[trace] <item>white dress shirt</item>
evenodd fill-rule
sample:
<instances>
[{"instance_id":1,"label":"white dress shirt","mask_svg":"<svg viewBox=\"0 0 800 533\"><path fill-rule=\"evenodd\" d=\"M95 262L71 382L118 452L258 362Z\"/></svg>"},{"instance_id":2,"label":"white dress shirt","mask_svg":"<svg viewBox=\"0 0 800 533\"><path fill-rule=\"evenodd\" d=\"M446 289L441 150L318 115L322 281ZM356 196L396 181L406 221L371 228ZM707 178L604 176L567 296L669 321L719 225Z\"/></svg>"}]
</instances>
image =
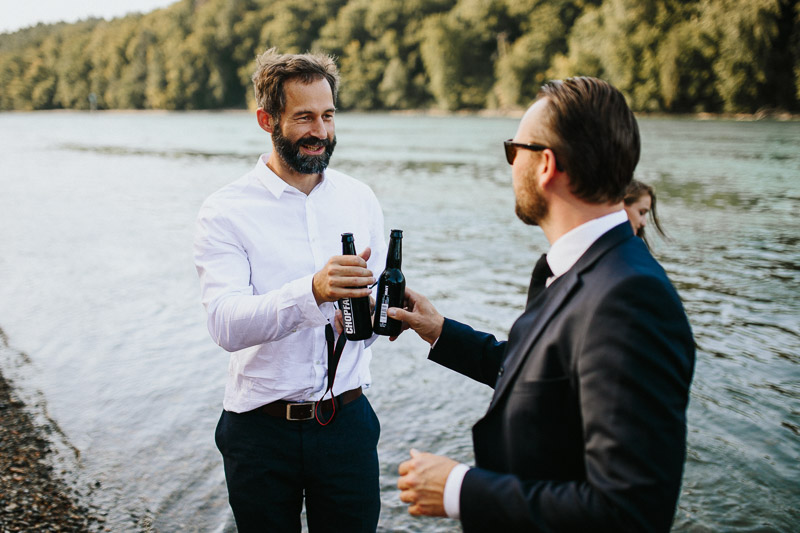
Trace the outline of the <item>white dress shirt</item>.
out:
<instances>
[{"instance_id":1,"label":"white dress shirt","mask_svg":"<svg viewBox=\"0 0 800 533\"><path fill-rule=\"evenodd\" d=\"M547 287L560 276L564 274L572 267L597 239L613 228L624 222L629 222L625 210L621 210L592 220L574 228L560 237L551 247L547 254L547 262L553 274L547 281ZM469 469L468 465L458 464L450 473L446 481L443 497L444 508L448 517L460 519L460 497L461 487L464 478Z\"/></svg>"},{"instance_id":2,"label":"white dress shirt","mask_svg":"<svg viewBox=\"0 0 800 533\"><path fill-rule=\"evenodd\" d=\"M353 233L357 253L369 246L373 252L367 264L376 279L383 270L386 256L383 214L376 197L368 186L336 170L326 169L322 181L307 195L289 185L267 167L267 155L262 155L253 169L242 177L211 195L200 209L194 243L194 259L201 283L201 296L208 315L208 329L215 342L231 353L223 406L228 411L245 412L279 399L294 401L319 400L327 387L327 353L324 326L333 320L335 308L332 303L317 304L312 291L312 278L333 256L342 254L341 233ZM371 352L368 346L371 340L347 342L337 370L333 393L337 395L360 386L367 388L371 381L369 366Z\"/></svg>"}]
</instances>

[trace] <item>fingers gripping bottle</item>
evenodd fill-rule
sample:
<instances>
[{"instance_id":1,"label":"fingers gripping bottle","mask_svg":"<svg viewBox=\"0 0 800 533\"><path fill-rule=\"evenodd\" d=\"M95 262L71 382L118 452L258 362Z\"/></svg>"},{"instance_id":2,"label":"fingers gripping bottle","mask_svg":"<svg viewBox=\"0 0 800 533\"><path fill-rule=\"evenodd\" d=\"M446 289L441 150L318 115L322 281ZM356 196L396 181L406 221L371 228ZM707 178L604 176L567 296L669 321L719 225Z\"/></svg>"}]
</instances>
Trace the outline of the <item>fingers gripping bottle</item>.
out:
<instances>
[{"instance_id":1,"label":"fingers gripping bottle","mask_svg":"<svg viewBox=\"0 0 800 533\"><path fill-rule=\"evenodd\" d=\"M405 288L405 278L401 270L402 254L402 230L392 229L390 235L390 241L386 263L386 267L379 279L378 285L377 298L373 323L373 331L379 335L395 336L400 334L402 330L402 322L388 317L387 313L388 307L403 307Z\"/></svg>"},{"instance_id":2,"label":"fingers gripping bottle","mask_svg":"<svg viewBox=\"0 0 800 533\"><path fill-rule=\"evenodd\" d=\"M367 339L372 336L370 304L369 296L357 298L345 298L338 300L342 314L345 335L348 340L354 341ZM342 233L342 241L343 255L356 255L354 241L352 233Z\"/></svg>"}]
</instances>

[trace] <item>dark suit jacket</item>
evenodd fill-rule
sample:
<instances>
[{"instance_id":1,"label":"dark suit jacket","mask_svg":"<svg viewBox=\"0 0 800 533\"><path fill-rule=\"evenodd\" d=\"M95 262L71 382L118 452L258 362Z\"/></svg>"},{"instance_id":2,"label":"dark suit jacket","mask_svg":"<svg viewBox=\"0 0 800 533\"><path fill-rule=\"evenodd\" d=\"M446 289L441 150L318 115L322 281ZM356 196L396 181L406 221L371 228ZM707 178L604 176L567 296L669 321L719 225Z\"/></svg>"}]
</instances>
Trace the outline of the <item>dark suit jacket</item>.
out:
<instances>
[{"instance_id":1,"label":"dark suit jacket","mask_svg":"<svg viewBox=\"0 0 800 533\"><path fill-rule=\"evenodd\" d=\"M459 501L464 532L559 531L669 531L679 493L686 446L686 410L694 362L694 341L682 304L668 277L627 222L610 230L594 243L576 264L533 301L511 329L508 342L498 342L494 337L448 319L429 359L496 388L488 413L473 427L476 466L465 476Z\"/></svg>"}]
</instances>

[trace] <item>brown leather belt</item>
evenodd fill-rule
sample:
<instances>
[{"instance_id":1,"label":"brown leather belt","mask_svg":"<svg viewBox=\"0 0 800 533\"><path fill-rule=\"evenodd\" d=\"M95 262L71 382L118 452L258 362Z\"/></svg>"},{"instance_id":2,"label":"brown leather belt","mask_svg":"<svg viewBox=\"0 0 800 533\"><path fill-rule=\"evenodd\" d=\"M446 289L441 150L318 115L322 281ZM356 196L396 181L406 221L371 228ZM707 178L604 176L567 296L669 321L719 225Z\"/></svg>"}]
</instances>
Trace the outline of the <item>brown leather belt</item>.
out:
<instances>
[{"instance_id":1,"label":"brown leather belt","mask_svg":"<svg viewBox=\"0 0 800 533\"><path fill-rule=\"evenodd\" d=\"M290 402L283 400L280 400L264 405L255 410L271 416L293 421L313 419L315 402L311 401L307 402ZM362 387L347 391L334 398L321 401L317 409L324 411L329 411L333 409L333 402L336 402L337 407L345 405L359 398L362 394Z\"/></svg>"}]
</instances>

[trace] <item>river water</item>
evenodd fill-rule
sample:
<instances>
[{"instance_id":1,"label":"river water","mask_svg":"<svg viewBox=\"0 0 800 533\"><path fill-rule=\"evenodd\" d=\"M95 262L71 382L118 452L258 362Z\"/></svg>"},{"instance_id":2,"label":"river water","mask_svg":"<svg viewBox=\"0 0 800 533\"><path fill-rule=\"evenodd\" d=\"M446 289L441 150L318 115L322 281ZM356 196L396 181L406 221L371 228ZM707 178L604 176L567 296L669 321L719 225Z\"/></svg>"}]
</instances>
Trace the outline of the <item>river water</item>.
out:
<instances>
[{"instance_id":1,"label":"river water","mask_svg":"<svg viewBox=\"0 0 800 533\"><path fill-rule=\"evenodd\" d=\"M269 142L250 113L72 113L0 114L0 366L59 444L58 465L87 501L105 513L105 526L114 531L233 531L220 457L212 440L220 410L228 356L208 337L191 250L195 216L204 197L247 171ZM800 521L800 122L641 118L643 153L636 177L657 187L659 212L670 239L655 238L654 249L683 298L699 347L689 412L689 451L674 531L797 531ZM338 146L331 165L370 184L384 207L387 228L404 229L404 269L409 286L429 296L442 313L503 337L523 307L531 265L548 244L539 229L523 225L514 215L510 173L500 142L514 135L517 119L342 113L337 116ZM427 361L427 344L408 333L395 342L380 341L374 346L373 386L367 393L383 424L380 445L382 504L380 532L461 531L456 521L410 518L396 491L397 467L412 447L472 462L470 427L485 413L491 390Z\"/></svg>"}]
</instances>

